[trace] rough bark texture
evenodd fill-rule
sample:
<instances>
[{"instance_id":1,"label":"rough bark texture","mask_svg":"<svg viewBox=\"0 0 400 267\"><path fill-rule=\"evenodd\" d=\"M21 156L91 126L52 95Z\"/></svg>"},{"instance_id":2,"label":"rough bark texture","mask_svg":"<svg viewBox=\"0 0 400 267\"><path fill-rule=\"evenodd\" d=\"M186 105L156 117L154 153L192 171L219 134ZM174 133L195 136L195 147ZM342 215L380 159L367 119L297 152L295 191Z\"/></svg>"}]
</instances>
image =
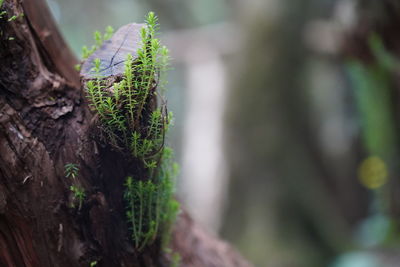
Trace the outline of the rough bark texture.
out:
<instances>
[{"instance_id":1,"label":"rough bark texture","mask_svg":"<svg viewBox=\"0 0 400 267\"><path fill-rule=\"evenodd\" d=\"M126 221L122 194L124 180L130 167L122 155L97 145L90 135L91 115L81 88L78 73L72 68L76 61L57 30L44 0L30 1L8 0L1 6L7 13L0 21L0 266L32 266L36 267L73 266L88 266L93 261L98 261L97 266L168 266L168 257L163 254L157 241L139 254L132 247ZM182 266L248 266L242 258L225 244L201 230L186 214L182 213L178 220L172 239L173 246L182 258ZM69 189L71 179L65 179L64 168L65 163L75 163L80 165L79 180L86 192L86 199L80 211L70 208L71 196ZM18 18L12 21L6 21L14 15Z\"/></svg>"}]
</instances>

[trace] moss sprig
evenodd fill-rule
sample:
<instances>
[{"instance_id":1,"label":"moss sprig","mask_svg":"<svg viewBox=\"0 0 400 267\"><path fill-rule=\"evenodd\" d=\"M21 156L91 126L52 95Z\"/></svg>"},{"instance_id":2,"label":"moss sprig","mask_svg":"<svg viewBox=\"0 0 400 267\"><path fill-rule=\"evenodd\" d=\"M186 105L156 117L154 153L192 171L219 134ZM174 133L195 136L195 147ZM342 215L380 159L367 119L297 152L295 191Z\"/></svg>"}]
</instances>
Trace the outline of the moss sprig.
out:
<instances>
[{"instance_id":1,"label":"moss sprig","mask_svg":"<svg viewBox=\"0 0 400 267\"><path fill-rule=\"evenodd\" d=\"M169 243L169 237L172 225L175 220L176 215L179 210L179 203L173 199L173 194L175 185L174 178L178 167L172 162L172 151L169 147L163 150L162 164L159 170L158 181L149 180L145 181L136 180L129 176L125 183L126 190L124 196L128 204L127 212L126 214L131 226L132 237L135 246L139 251L146 245L154 241L159 233L164 247Z\"/></svg>"},{"instance_id":2,"label":"moss sprig","mask_svg":"<svg viewBox=\"0 0 400 267\"><path fill-rule=\"evenodd\" d=\"M72 180L72 185L70 186L70 190L72 193L72 200L70 206L75 209L76 203L77 201L78 205L78 210L81 210L83 204L85 199L86 195L84 188L80 185L76 178L79 174L79 167L77 164L73 163L68 163L64 165L64 173L66 178L71 178Z\"/></svg>"},{"instance_id":3,"label":"moss sprig","mask_svg":"<svg viewBox=\"0 0 400 267\"><path fill-rule=\"evenodd\" d=\"M103 35L100 31L96 31L93 33L93 37L95 44L93 45L89 48L88 46L84 45L81 50L81 56L82 60L85 60L89 58L97 49L101 47L104 42L105 41L110 40L114 33L114 30L112 26L108 26L105 28L105 32ZM78 64L74 66L76 70L79 71L81 70L81 64Z\"/></svg>"},{"instance_id":4,"label":"moss sprig","mask_svg":"<svg viewBox=\"0 0 400 267\"><path fill-rule=\"evenodd\" d=\"M87 46L83 46L82 49L82 59L86 59L91 55L99 48L100 48L104 41L109 40L112 36L114 32L114 31L113 27L109 26L108 25L105 29L105 33L103 34L99 31L95 31L93 35L93 38L95 42L96 43L89 48Z\"/></svg>"}]
</instances>

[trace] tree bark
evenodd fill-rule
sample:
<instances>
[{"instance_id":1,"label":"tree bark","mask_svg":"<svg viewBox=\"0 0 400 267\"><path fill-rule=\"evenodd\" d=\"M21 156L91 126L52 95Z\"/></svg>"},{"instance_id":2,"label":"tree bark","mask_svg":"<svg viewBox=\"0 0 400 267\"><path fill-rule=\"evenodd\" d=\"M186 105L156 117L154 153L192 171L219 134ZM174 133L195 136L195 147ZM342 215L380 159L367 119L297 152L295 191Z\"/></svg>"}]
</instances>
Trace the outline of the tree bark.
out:
<instances>
[{"instance_id":1,"label":"tree bark","mask_svg":"<svg viewBox=\"0 0 400 267\"><path fill-rule=\"evenodd\" d=\"M129 170L134 167L121 154L99 145L91 138L91 125L92 119L79 79L79 74L72 68L77 62L58 31L44 0L30 1L6 0L1 9L7 11L0 20L0 266L30 266L34 267L75 266L89 266L91 262L98 261L97 266L167 266L170 261L161 249L159 239L140 253L133 248L126 221L123 199L123 184ZM182 256L181 266L248 266L247 262L227 245L206 233L183 211L178 218L172 239L172 248ZM80 210L70 208L71 194L69 190L71 180L65 178L64 167L68 163L79 164L79 181L85 190L86 198Z\"/></svg>"}]
</instances>

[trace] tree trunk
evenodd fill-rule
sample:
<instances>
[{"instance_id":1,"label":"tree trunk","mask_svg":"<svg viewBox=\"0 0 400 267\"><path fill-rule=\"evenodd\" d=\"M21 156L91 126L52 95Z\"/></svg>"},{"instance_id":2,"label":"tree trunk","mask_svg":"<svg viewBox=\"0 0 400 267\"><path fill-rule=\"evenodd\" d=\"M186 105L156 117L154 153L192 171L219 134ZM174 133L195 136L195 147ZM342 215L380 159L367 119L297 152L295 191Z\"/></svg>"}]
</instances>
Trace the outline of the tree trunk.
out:
<instances>
[{"instance_id":1,"label":"tree trunk","mask_svg":"<svg viewBox=\"0 0 400 267\"><path fill-rule=\"evenodd\" d=\"M322 6L327 6L318 0L267 0L256 9L260 12L240 12L240 19L244 34L243 51L231 69L233 80L226 116L226 134L227 144L227 161L230 172L230 195L235 195L228 205L226 220L229 224L223 225L222 234L238 245L242 252L250 257L256 265L261 265L266 257L271 266L327 266L334 255L347 243L351 224L365 216L365 195L355 179L347 179L355 176L354 148L349 148L347 152L340 152L339 156L332 157L322 144L320 137L320 126L327 113L318 118L314 113L322 113L313 102L313 93L310 89L310 66L314 59L302 40L310 19L322 16ZM270 11L273 5L279 12ZM239 226L242 231L238 233L234 230ZM244 195L244 191L252 193ZM268 11L274 14L268 16ZM340 165L340 172L336 171Z\"/></svg>"},{"instance_id":2,"label":"tree trunk","mask_svg":"<svg viewBox=\"0 0 400 267\"><path fill-rule=\"evenodd\" d=\"M96 260L98 266L168 266L170 259L161 249L159 239L139 253L133 248L126 220L123 199L123 183L132 166L122 155L105 147L98 146L90 134L92 119L79 79L79 74L72 68L77 62L58 31L44 0L28 1L7 0L0 9L6 11L0 20L0 266L38 266L42 267L67 266L88 266ZM181 266L249 266L246 262L227 245L206 233L194 223L186 213L182 212L178 218L172 239L172 248L181 255ZM86 193L86 198L80 210L70 208L71 194L69 190L71 179L65 178L64 167L68 162L80 165L79 180Z\"/></svg>"}]
</instances>

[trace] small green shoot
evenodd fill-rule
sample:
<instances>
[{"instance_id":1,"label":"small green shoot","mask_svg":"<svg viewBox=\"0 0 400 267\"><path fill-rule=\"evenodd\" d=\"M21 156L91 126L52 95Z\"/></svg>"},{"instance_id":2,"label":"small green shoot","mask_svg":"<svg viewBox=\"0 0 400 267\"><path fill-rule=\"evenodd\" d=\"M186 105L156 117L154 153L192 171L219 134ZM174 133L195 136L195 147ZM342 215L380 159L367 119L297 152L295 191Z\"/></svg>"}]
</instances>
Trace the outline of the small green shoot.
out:
<instances>
[{"instance_id":1,"label":"small green shoot","mask_svg":"<svg viewBox=\"0 0 400 267\"><path fill-rule=\"evenodd\" d=\"M102 35L100 31L95 31L93 35L93 36L95 43L91 48L86 47L88 46L83 46L82 49L82 59L87 59L91 55L99 48L100 48L104 41L109 40L112 36L114 32L114 30L111 26L107 26L105 29L105 33Z\"/></svg>"},{"instance_id":2,"label":"small green shoot","mask_svg":"<svg viewBox=\"0 0 400 267\"><path fill-rule=\"evenodd\" d=\"M78 174L79 170L79 168L77 164L71 163L69 163L64 166L65 168L65 177L69 178L70 177L74 179L75 179Z\"/></svg>"},{"instance_id":3,"label":"small green shoot","mask_svg":"<svg viewBox=\"0 0 400 267\"><path fill-rule=\"evenodd\" d=\"M78 210L82 209L81 208L86 195L84 189L80 186L77 183L76 179L74 179L78 176L79 170L79 168L77 164L73 163L67 163L69 164L65 164L64 169L65 167L65 177L70 178L72 178L74 182L73 181L74 184L70 186L70 190L73 194L73 199L71 205L72 208L76 207L75 206L75 202L78 202Z\"/></svg>"},{"instance_id":4,"label":"small green shoot","mask_svg":"<svg viewBox=\"0 0 400 267\"><path fill-rule=\"evenodd\" d=\"M112 35L114 34L114 30L112 26L107 26L105 30L105 34L103 36L103 40L107 40L111 39Z\"/></svg>"},{"instance_id":5,"label":"small green shoot","mask_svg":"<svg viewBox=\"0 0 400 267\"><path fill-rule=\"evenodd\" d=\"M74 209L75 205L76 200L78 203L78 210L81 210L82 205L84 200L86 196L84 189L80 187L75 185L71 185L70 187L70 191L74 194L73 196L73 200L71 205Z\"/></svg>"},{"instance_id":6,"label":"small green shoot","mask_svg":"<svg viewBox=\"0 0 400 267\"><path fill-rule=\"evenodd\" d=\"M136 181L132 177L128 177L125 184L125 193L124 197L127 203L127 217L130 223L132 234L132 238L137 249L141 250L147 245L152 243L157 235L161 233L162 245L164 247L168 246L171 228L179 211L179 203L173 198L174 186L175 188L174 178L177 173L177 166L173 162L172 149L165 148L162 157L161 165L159 165L157 181Z\"/></svg>"},{"instance_id":7,"label":"small green shoot","mask_svg":"<svg viewBox=\"0 0 400 267\"><path fill-rule=\"evenodd\" d=\"M11 22L23 17L24 15L25 14L21 13L18 15L14 15L10 17L10 18L6 21Z\"/></svg>"},{"instance_id":8,"label":"small green shoot","mask_svg":"<svg viewBox=\"0 0 400 267\"><path fill-rule=\"evenodd\" d=\"M180 266L181 258L180 254L176 252L174 252L173 254L172 252L171 259L171 267L178 267Z\"/></svg>"},{"instance_id":9,"label":"small green shoot","mask_svg":"<svg viewBox=\"0 0 400 267\"><path fill-rule=\"evenodd\" d=\"M0 9L0 20L7 12L6 11L2 11ZM4 0L0 0L0 8L2 7Z\"/></svg>"}]
</instances>

